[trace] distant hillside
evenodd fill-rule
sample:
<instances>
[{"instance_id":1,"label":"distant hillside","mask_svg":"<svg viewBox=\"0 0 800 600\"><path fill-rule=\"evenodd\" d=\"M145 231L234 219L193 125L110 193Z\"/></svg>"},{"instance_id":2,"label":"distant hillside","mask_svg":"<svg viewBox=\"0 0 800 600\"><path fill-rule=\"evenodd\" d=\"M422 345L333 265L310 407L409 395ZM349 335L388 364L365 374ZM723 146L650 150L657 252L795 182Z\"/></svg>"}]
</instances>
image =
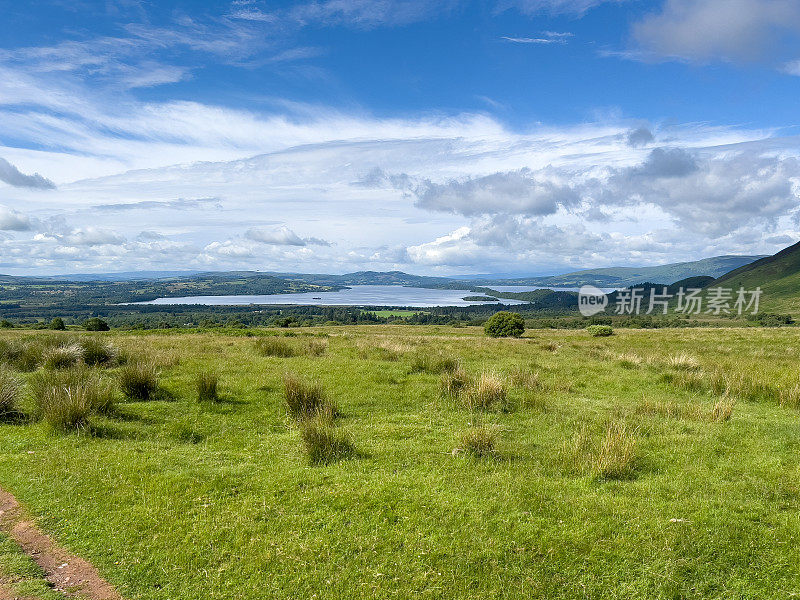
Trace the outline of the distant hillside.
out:
<instances>
[{"instance_id":1,"label":"distant hillside","mask_svg":"<svg viewBox=\"0 0 800 600\"><path fill-rule=\"evenodd\" d=\"M587 284L602 287L626 287L645 282L668 285L680 280L700 276L718 278L733 270L749 264L763 257L759 256L741 256L729 255L703 259L698 261L678 263L648 267L616 267L582 270L561 275L547 277L489 280L480 281L482 285L526 285L564 287L579 287Z\"/></svg>"},{"instance_id":2,"label":"distant hillside","mask_svg":"<svg viewBox=\"0 0 800 600\"><path fill-rule=\"evenodd\" d=\"M719 286L737 289L741 287L750 290L760 287L763 293L760 307L761 311L781 313L800 313L800 242L783 250L772 256L766 257L739 268L718 278L708 286L713 287Z\"/></svg>"}]
</instances>

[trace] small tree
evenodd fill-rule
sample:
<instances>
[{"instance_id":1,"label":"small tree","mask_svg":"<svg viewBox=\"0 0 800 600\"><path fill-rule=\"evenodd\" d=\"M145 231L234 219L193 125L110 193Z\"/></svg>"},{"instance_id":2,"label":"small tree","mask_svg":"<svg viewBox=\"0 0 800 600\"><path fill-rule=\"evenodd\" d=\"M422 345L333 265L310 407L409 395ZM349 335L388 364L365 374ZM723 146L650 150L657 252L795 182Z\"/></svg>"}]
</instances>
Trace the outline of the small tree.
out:
<instances>
[{"instance_id":1,"label":"small tree","mask_svg":"<svg viewBox=\"0 0 800 600\"><path fill-rule=\"evenodd\" d=\"M63 319L59 317L54 317L50 323L49 328L52 330L57 330L62 331L66 329L65 323Z\"/></svg>"},{"instance_id":2,"label":"small tree","mask_svg":"<svg viewBox=\"0 0 800 600\"><path fill-rule=\"evenodd\" d=\"M88 331L109 331L110 329L108 323L101 319L96 317L91 318L84 322L84 328Z\"/></svg>"},{"instance_id":3,"label":"small tree","mask_svg":"<svg viewBox=\"0 0 800 600\"><path fill-rule=\"evenodd\" d=\"M523 317L519 314L506 311L502 311L496 313L489 318L485 325L485 330L486 334L492 337L519 337L525 332L525 326Z\"/></svg>"}]
</instances>

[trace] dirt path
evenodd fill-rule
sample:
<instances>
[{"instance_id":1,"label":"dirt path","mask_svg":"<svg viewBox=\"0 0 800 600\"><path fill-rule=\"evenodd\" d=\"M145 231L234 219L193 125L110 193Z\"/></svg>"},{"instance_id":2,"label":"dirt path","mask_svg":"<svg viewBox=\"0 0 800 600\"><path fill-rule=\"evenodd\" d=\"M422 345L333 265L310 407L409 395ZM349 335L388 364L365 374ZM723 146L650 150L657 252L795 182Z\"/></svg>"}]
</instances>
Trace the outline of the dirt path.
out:
<instances>
[{"instance_id":1,"label":"dirt path","mask_svg":"<svg viewBox=\"0 0 800 600\"><path fill-rule=\"evenodd\" d=\"M47 580L54 588L69 597L79 597L91 600L124 600L112 585L101 578L95 567L86 561L70 553L41 531L31 520L27 519L20 505L12 495L0 488L0 530L7 534L21 547L23 551L35 561L44 572ZM4 589L0 581L0 600L5 600ZM11 599L15 598L12 592L8 592Z\"/></svg>"}]
</instances>

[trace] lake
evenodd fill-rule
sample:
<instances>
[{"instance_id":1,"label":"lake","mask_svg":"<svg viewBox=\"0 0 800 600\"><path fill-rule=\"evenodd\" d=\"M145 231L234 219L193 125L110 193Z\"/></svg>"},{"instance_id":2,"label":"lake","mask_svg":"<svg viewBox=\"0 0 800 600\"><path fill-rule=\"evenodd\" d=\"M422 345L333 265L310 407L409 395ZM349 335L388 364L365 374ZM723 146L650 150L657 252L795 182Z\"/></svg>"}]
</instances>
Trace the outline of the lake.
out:
<instances>
[{"instance_id":1,"label":"lake","mask_svg":"<svg viewBox=\"0 0 800 600\"><path fill-rule=\"evenodd\" d=\"M479 304L486 304L492 302L469 302L461 299L466 296L481 295L467 290L450 290L430 289L389 285L356 285L336 292L315 292L267 295L194 296L189 297L161 298L140 304L173 305L273 305L277 304L359 306L435 307L444 306L469 306ZM505 304L523 304L524 302L513 300L501 300Z\"/></svg>"}]
</instances>

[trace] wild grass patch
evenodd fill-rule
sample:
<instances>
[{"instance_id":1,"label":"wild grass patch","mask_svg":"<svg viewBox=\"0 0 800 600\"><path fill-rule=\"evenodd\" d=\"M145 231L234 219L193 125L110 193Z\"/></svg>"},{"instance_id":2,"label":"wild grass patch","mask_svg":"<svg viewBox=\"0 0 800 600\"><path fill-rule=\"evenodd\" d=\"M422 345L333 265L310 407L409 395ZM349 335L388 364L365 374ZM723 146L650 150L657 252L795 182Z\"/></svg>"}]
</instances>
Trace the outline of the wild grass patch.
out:
<instances>
[{"instance_id":1,"label":"wild grass patch","mask_svg":"<svg viewBox=\"0 0 800 600\"><path fill-rule=\"evenodd\" d=\"M131 400L144 401L149 401L155 397L159 389L159 379L160 375L158 367L152 362L146 361L138 361L128 363L121 368L119 372L119 379L120 387L124 395Z\"/></svg>"},{"instance_id":2,"label":"wild grass patch","mask_svg":"<svg viewBox=\"0 0 800 600\"><path fill-rule=\"evenodd\" d=\"M303 420L299 424L300 435L303 447L309 462L316 465L331 463L352 457L356 454L356 449L351 437L347 432L337 427L329 414L317 413Z\"/></svg>"},{"instance_id":3,"label":"wild grass patch","mask_svg":"<svg viewBox=\"0 0 800 600\"><path fill-rule=\"evenodd\" d=\"M417 373L439 374L458 369L459 363L456 358L436 353L429 350L419 350L413 353L410 363L410 373Z\"/></svg>"},{"instance_id":4,"label":"wild grass patch","mask_svg":"<svg viewBox=\"0 0 800 600\"><path fill-rule=\"evenodd\" d=\"M81 350L82 359L85 364L89 366L111 366L118 362L120 355L119 351L113 346L101 338L92 335L90 336L83 336L78 343Z\"/></svg>"},{"instance_id":5,"label":"wild grass patch","mask_svg":"<svg viewBox=\"0 0 800 600\"><path fill-rule=\"evenodd\" d=\"M58 346L47 348L42 352L41 362L45 368L54 369L67 369L75 366L82 361L83 356L81 347L76 343Z\"/></svg>"},{"instance_id":6,"label":"wild grass patch","mask_svg":"<svg viewBox=\"0 0 800 600\"><path fill-rule=\"evenodd\" d=\"M306 381L290 373L283 376L284 397L288 413L295 419L299 421L313 417L324 416L333 419L339 415L338 408L334 402L328 398L321 383Z\"/></svg>"},{"instance_id":7,"label":"wild grass patch","mask_svg":"<svg viewBox=\"0 0 800 600\"><path fill-rule=\"evenodd\" d=\"M680 403L672 401L657 401L645 400L635 408L635 414L656 416L678 420L689 420L711 422L723 422L731 419L735 401L728 397L723 397L710 408L704 405L695 403Z\"/></svg>"},{"instance_id":8,"label":"wild grass patch","mask_svg":"<svg viewBox=\"0 0 800 600\"><path fill-rule=\"evenodd\" d=\"M20 379L7 368L3 366L0 370L0 420L5 420L11 418L19 413L22 390L22 385Z\"/></svg>"},{"instance_id":9,"label":"wild grass patch","mask_svg":"<svg viewBox=\"0 0 800 600\"><path fill-rule=\"evenodd\" d=\"M633 431L624 423L613 421L608 424L603 439L592 463L593 474L600 479L624 479L629 478L634 474L635 466L637 441Z\"/></svg>"},{"instance_id":10,"label":"wild grass patch","mask_svg":"<svg viewBox=\"0 0 800 600\"><path fill-rule=\"evenodd\" d=\"M259 338L255 343L255 347L258 352L264 356L287 358L297 356L296 348L287 340L272 336Z\"/></svg>"},{"instance_id":11,"label":"wild grass patch","mask_svg":"<svg viewBox=\"0 0 800 600\"><path fill-rule=\"evenodd\" d=\"M195 385L196 394L198 402L219 402L221 399L219 395L219 378L216 373L209 371L204 371L196 374Z\"/></svg>"},{"instance_id":12,"label":"wild grass patch","mask_svg":"<svg viewBox=\"0 0 800 600\"><path fill-rule=\"evenodd\" d=\"M440 390L442 397L453 399L458 398L469 386L473 385L473 378L463 368L459 367L454 370L442 373L440 381Z\"/></svg>"},{"instance_id":13,"label":"wild grass patch","mask_svg":"<svg viewBox=\"0 0 800 600\"><path fill-rule=\"evenodd\" d=\"M497 408L504 409L508 409L508 391L505 379L500 375L494 372L484 371L480 375L472 384L468 386L460 396L464 404L469 410L478 411L487 411Z\"/></svg>"},{"instance_id":14,"label":"wild grass patch","mask_svg":"<svg viewBox=\"0 0 800 600\"><path fill-rule=\"evenodd\" d=\"M497 443L500 433L500 427L493 425L484 425L478 424L462 431L459 436L459 446L454 450L454 454L459 454L463 453L475 457L480 458L494 456L498 456Z\"/></svg>"},{"instance_id":15,"label":"wild grass patch","mask_svg":"<svg viewBox=\"0 0 800 600\"><path fill-rule=\"evenodd\" d=\"M63 371L43 371L35 374L31 380L31 390L35 408L35 416L48 424L51 428L64 431L81 429L86 426L90 415L94 413L112 413L115 405L115 396L113 384L94 370L82 367Z\"/></svg>"}]
</instances>

